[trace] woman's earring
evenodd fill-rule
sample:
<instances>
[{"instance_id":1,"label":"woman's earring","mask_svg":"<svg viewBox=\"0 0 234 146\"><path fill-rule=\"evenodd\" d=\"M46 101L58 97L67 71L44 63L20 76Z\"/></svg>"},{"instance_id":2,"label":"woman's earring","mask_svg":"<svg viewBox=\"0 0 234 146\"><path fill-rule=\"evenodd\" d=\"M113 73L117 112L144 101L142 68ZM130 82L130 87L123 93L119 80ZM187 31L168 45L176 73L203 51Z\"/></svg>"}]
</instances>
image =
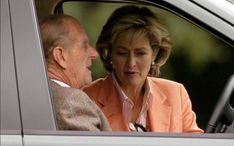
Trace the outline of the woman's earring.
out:
<instances>
[{"instance_id":1,"label":"woman's earring","mask_svg":"<svg viewBox=\"0 0 234 146\"><path fill-rule=\"evenodd\" d=\"M155 65L155 64L154 60L151 64L151 65Z\"/></svg>"}]
</instances>

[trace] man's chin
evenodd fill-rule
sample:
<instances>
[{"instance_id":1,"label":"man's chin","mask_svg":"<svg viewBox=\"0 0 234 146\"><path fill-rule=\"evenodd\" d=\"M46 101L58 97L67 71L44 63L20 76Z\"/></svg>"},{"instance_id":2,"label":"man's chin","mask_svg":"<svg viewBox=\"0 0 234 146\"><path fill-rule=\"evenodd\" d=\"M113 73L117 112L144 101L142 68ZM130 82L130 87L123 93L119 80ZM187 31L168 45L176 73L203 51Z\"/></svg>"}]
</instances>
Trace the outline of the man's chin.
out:
<instances>
[{"instance_id":1,"label":"man's chin","mask_svg":"<svg viewBox=\"0 0 234 146\"><path fill-rule=\"evenodd\" d=\"M91 77L86 77L85 85L89 85L92 81L92 77L90 76Z\"/></svg>"}]
</instances>

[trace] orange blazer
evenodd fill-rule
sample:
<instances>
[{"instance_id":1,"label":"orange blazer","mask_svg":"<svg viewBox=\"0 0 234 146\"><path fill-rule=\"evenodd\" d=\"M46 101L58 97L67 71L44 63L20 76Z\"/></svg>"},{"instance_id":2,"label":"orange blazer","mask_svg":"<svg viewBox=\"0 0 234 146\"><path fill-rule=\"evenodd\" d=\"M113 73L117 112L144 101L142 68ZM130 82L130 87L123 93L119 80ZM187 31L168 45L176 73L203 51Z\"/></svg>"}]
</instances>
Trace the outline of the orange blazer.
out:
<instances>
[{"instance_id":1,"label":"orange blazer","mask_svg":"<svg viewBox=\"0 0 234 146\"><path fill-rule=\"evenodd\" d=\"M152 105L149 109L147 115L149 127L151 132L189 132L200 133L204 131L198 127L196 121L196 116L192 109L191 102L187 92L182 84L173 81L162 79L157 78L147 77L150 87L150 91L153 95ZM88 86L85 87L84 90L96 103L101 109L104 113L108 120L111 126L113 131L129 131L129 124L125 122L122 113L122 108L119 96L117 91L113 83L111 75L110 75L105 78L99 79L93 82Z\"/></svg>"}]
</instances>

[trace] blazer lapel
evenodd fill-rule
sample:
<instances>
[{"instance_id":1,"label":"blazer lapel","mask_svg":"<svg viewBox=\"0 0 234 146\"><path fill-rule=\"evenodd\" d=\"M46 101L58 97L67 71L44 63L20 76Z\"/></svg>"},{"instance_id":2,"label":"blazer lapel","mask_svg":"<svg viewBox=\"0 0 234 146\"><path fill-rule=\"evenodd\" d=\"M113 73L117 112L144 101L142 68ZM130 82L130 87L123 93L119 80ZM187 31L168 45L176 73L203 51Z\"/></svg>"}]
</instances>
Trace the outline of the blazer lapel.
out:
<instances>
[{"instance_id":1,"label":"blazer lapel","mask_svg":"<svg viewBox=\"0 0 234 146\"><path fill-rule=\"evenodd\" d=\"M112 106L108 105L104 106L102 109L102 110L106 116L108 120L111 125L113 131L128 131L129 128L128 127L122 115L121 106L119 108L119 104L118 106L117 104Z\"/></svg>"},{"instance_id":2,"label":"blazer lapel","mask_svg":"<svg viewBox=\"0 0 234 146\"><path fill-rule=\"evenodd\" d=\"M103 112L107 118L110 124L111 124L112 130L116 131L127 131L128 129L128 127L126 125L122 115L122 107L120 101L118 97L118 94L116 90L112 81L111 75L109 75L104 81L104 82L99 95L98 96L98 101L102 106L101 108Z\"/></svg>"},{"instance_id":3,"label":"blazer lapel","mask_svg":"<svg viewBox=\"0 0 234 146\"><path fill-rule=\"evenodd\" d=\"M152 103L150 107L148 112L149 124L150 128L152 132L165 132L169 131L170 120L171 116L171 107L167 104L166 99L167 97L160 91L159 87L158 87L154 85L154 86L151 87L152 97L153 95L152 102ZM152 83L149 84L152 85Z\"/></svg>"}]
</instances>

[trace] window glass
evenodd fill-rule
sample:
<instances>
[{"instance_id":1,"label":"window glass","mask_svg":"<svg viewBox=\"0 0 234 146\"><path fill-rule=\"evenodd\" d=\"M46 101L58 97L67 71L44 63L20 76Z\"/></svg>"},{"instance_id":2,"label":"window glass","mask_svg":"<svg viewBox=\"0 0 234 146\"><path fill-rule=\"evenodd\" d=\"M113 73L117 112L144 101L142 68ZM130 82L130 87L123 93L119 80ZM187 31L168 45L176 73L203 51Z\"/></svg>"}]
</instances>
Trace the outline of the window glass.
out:
<instances>
[{"instance_id":1,"label":"window glass","mask_svg":"<svg viewBox=\"0 0 234 146\"><path fill-rule=\"evenodd\" d=\"M184 84L192 100L193 108L197 115L197 122L202 129L204 130L215 105L222 91L227 80L233 72L234 64L232 60L234 57L234 49L222 41L218 39L211 34L188 21L185 20L165 10L151 6L146 6L156 13L156 14L170 32L173 45L172 51L168 61L161 69L161 73L160 77L170 79ZM87 31L91 43L94 47L102 28L107 19L114 10L119 7L127 4L115 3L102 3L80 2L65 2L63 5L63 9L64 13L74 16L80 21ZM93 80L105 76L106 72L99 58L93 64L92 70L93 72Z\"/></svg>"}]
</instances>

